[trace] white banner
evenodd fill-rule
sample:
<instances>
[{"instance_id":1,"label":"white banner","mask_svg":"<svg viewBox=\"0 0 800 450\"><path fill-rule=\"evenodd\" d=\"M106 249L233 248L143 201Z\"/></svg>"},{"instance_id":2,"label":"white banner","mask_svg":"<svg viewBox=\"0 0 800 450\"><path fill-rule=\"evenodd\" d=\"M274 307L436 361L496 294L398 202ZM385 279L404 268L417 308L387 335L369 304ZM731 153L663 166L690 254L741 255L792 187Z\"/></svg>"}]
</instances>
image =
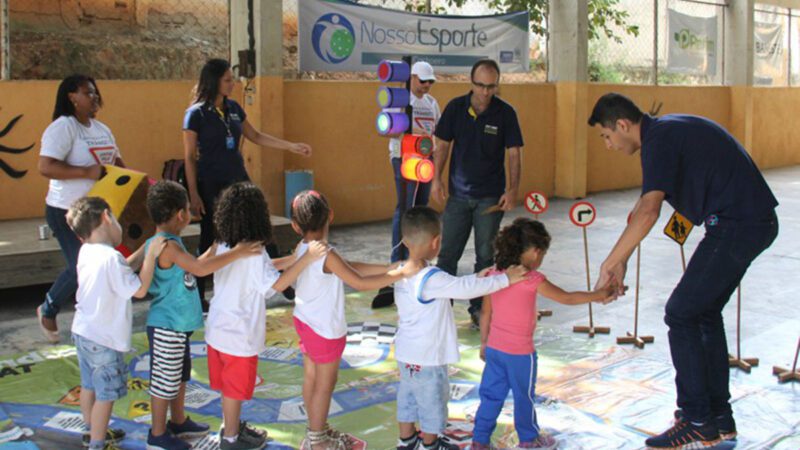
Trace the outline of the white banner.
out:
<instances>
[{"instance_id":1,"label":"white banner","mask_svg":"<svg viewBox=\"0 0 800 450\"><path fill-rule=\"evenodd\" d=\"M716 72L717 50L718 45L717 32L717 15L707 18L690 16L668 8L669 27L668 56L667 71L686 74L715 76Z\"/></svg>"},{"instance_id":2,"label":"white banner","mask_svg":"<svg viewBox=\"0 0 800 450\"><path fill-rule=\"evenodd\" d=\"M469 72L475 61L484 58L491 58L499 62L502 72L529 72L529 15L527 11L493 16L463 17L415 14L362 5L345 0L299 0L299 27L298 31L300 70L321 71L374 71L382 59L399 59L406 55L430 62L439 72L460 73Z\"/></svg>"},{"instance_id":3,"label":"white banner","mask_svg":"<svg viewBox=\"0 0 800 450\"><path fill-rule=\"evenodd\" d=\"M783 80L786 76L783 57L784 49L784 27L782 23L754 22L754 72L755 84L770 85L776 80Z\"/></svg>"}]
</instances>

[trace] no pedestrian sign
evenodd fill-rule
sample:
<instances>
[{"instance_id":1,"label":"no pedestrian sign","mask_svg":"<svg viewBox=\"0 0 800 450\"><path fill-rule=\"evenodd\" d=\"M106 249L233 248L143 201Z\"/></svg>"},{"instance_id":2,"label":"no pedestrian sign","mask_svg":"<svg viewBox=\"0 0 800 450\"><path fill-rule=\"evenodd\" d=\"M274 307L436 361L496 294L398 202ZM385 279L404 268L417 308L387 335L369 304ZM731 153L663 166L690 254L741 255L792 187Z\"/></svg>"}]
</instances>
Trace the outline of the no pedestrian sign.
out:
<instances>
[{"instance_id":1,"label":"no pedestrian sign","mask_svg":"<svg viewBox=\"0 0 800 450\"><path fill-rule=\"evenodd\" d=\"M570 219L577 227L587 227L593 223L596 217L596 209L592 204L586 201L582 201L574 204L570 210Z\"/></svg>"},{"instance_id":2,"label":"no pedestrian sign","mask_svg":"<svg viewBox=\"0 0 800 450\"><path fill-rule=\"evenodd\" d=\"M525 199L525 206L527 210L531 213L536 215L543 214L548 209L549 203L547 197L543 193L536 191L532 191L527 193Z\"/></svg>"}]
</instances>

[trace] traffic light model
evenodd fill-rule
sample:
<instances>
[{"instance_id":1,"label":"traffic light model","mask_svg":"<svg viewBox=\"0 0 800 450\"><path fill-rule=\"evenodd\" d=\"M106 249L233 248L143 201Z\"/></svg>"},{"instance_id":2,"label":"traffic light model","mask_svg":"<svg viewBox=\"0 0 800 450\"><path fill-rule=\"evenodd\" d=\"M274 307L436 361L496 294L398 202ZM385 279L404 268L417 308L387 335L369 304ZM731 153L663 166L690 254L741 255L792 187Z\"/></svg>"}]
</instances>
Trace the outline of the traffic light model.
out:
<instances>
[{"instance_id":1,"label":"traffic light model","mask_svg":"<svg viewBox=\"0 0 800 450\"><path fill-rule=\"evenodd\" d=\"M379 134L384 136L404 134L401 143L401 154L402 158L401 173L404 178L411 181L426 182L431 181L434 175L434 165L430 158L433 148L432 139L428 136L412 134L412 108L410 104L410 57L403 61L382 60L379 64L377 70L380 83L406 83L404 88L381 86L378 91L377 101L382 110L377 116L376 125Z\"/></svg>"}]
</instances>

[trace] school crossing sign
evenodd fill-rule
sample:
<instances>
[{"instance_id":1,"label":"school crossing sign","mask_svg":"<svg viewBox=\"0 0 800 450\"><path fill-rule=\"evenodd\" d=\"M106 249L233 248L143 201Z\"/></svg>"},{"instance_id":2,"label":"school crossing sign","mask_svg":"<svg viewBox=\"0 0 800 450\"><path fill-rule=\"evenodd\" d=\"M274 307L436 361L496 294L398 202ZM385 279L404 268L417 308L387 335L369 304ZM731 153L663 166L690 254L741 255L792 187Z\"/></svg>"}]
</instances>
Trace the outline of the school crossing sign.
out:
<instances>
[{"instance_id":1,"label":"school crossing sign","mask_svg":"<svg viewBox=\"0 0 800 450\"><path fill-rule=\"evenodd\" d=\"M431 63L440 72L465 73L480 59L491 58L499 62L502 72L527 72L529 68L529 13L525 11L491 16L442 16L418 14L363 5L347 0L298 0L299 24L298 28L300 71L370 71L383 59L397 60L406 55Z\"/></svg>"}]
</instances>

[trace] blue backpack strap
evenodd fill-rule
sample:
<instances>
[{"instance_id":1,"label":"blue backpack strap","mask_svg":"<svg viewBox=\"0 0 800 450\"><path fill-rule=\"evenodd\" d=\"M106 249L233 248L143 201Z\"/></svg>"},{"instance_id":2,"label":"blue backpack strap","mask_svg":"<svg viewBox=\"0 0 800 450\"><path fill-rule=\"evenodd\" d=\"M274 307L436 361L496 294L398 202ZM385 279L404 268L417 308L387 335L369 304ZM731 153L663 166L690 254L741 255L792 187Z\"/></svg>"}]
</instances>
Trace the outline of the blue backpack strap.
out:
<instances>
[{"instance_id":1,"label":"blue backpack strap","mask_svg":"<svg viewBox=\"0 0 800 450\"><path fill-rule=\"evenodd\" d=\"M423 304L428 304L434 301L436 299L427 300L423 299L422 295L422 291L426 282L428 281L430 277L437 273L442 272L441 268L434 267L425 274L420 282L417 287L416 296L418 301Z\"/></svg>"}]
</instances>

